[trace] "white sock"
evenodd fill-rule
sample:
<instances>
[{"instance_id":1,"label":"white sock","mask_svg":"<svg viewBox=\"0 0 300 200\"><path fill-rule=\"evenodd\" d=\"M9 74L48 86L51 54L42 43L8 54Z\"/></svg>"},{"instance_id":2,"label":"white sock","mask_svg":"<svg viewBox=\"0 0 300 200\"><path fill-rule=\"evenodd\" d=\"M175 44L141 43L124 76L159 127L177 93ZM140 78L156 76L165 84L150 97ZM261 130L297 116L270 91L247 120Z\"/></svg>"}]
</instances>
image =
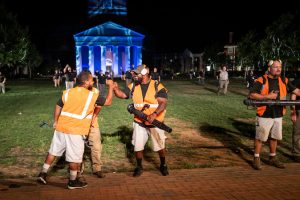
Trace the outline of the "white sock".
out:
<instances>
[{"instance_id":1,"label":"white sock","mask_svg":"<svg viewBox=\"0 0 300 200\"><path fill-rule=\"evenodd\" d=\"M260 155L255 153L254 156L254 157L258 157L259 159Z\"/></svg>"},{"instance_id":2,"label":"white sock","mask_svg":"<svg viewBox=\"0 0 300 200\"><path fill-rule=\"evenodd\" d=\"M277 155L275 154L277 153L270 153L269 156L273 156L272 157Z\"/></svg>"},{"instance_id":3,"label":"white sock","mask_svg":"<svg viewBox=\"0 0 300 200\"><path fill-rule=\"evenodd\" d=\"M74 170L70 170L70 180L75 180L77 176L77 170L72 171Z\"/></svg>"},{"instance_id":4,"label":"white sock","mask_svg":"<svg viewBox=\"0 0 300 200\"><path fill-rule=\"evenodd\" d=\"M44 164L42 170L42 172L47 173L49 168L50 168L50 165L45 163Z\"/></svg>"}]
</instances>

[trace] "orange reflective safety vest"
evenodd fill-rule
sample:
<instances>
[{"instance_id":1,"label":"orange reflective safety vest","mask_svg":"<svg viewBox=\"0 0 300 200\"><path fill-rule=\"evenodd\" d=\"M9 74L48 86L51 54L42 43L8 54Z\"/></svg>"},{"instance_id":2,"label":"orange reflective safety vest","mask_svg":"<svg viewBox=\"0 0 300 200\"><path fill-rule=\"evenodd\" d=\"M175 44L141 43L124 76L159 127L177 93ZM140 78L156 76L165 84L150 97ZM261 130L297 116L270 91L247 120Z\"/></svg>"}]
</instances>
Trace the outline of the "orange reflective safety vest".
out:
<instances>
[{"instance_id":1,"label":"orange reflective safety vest","mask_svg":"<svg viewBox=\"0 0 300 200\"><path fill-rule=\"evenodd\" d=\"M279 90L280 100L286 100L287 92L286 84L288 83L288 79L286 78L285 77L285 82L283 82L281 77L278 78ZM262 96L263 95L267 95L269 92L269 88L268 77L267 75L263 75L263 77L259 77L256 81L261 82L259 83L263 84L261 91ZM262 116L266 110L267 106L259 106L256 111L259 116ZM283 106L283 116L286 112L286 108L287 107Z\"/></svg>"},{"instance_id":2,"label":"orange reflective safety vest","mask_svg":"<svg viewBox=\"0 0 300 200\"><path fill-rule=\"evenodd\" d=\"M147 115L149 115L153 113L157 108L159 104L156 98L156 94L158 90L159 91L165 87L160 83L156 86L156 81L152 80L151 79L144 99L143 98L141 86L139 85L134 86L134 91L132 95L132 99L134 104L135 109L140 110L142 110L145 104L149 104L151 106L148 108L146 108L142 111ZM157 114L156 120L163 122L166 112L166 110L163 110L158 116ZM143 122L141 119L135 116L133 121L139 122ZM129 88L132 92L133 83L129 84ZM146 125L149 125L149 123L145 122Z\"/></svg>"},{"instance_id":3,"label":"orange reflective safety vest","mask_svg":"<svg viewBox=\"0 0 300 200\"><path fill-rule=\"evenodd\" d=\"M95 104L99 94L95 91L90 91L83 87L76 87L71 89L70 89L63 92L62 100L64 104L63 108L59 117L57 125L56 130L67 134L88 135L91 123L92 116L94 111Z\"/></svg>"}]
</instances>

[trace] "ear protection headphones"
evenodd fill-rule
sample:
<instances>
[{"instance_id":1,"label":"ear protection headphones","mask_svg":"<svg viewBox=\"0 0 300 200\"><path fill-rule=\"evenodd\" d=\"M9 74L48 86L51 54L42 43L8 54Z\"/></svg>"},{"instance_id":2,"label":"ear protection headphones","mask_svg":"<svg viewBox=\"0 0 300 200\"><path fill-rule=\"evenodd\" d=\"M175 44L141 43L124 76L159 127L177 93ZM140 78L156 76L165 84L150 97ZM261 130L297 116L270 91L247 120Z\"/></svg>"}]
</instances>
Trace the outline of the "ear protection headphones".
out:
<instances>
[{"instance_id":1,"label":"ear protection headphones","mask_svg":"<svg viewBox=\"0 0 300 200\"><path fill-rule=\"evenodd\" d=\"M148 69L145 67L144 67L141 72L142 75L146 75L148 73Z\"/></svg>"},{"instance_id":2,"label":"ear protection headphones","mask_svg":"<svg viewBox=\"0 0 300 200\"><path fill-rule=\"evenodd\" d=\"M276 59L274 60L270 60L268 63L268 67L271 67L273 65L274 61L278 61L282 66L282 61L280 59Z\"/></svg>"}]
</instances>

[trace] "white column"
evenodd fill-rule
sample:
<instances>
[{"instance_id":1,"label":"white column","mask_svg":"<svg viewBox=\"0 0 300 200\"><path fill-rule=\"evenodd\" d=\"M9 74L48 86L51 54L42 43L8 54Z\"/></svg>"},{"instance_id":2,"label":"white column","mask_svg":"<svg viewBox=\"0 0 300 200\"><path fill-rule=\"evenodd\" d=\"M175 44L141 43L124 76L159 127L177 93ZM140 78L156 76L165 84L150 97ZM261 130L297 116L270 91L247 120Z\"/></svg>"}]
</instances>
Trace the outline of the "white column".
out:
<instances>
[{"instance_id":1,"label":"white column","mask_svg":"<svg viewBox=\"0 0 300 200\"><path fill-rule=\"evenodd\" d=\"M137 46L136 48L137 60L137 65L141 65L142 63L142 47L141 46Z\"/></svg>"},{"instance_id":2,"label":"white column","mask_svg":"<svg viewBox=\"0 0 300 200\"><path fill-rule=\"evenodd\" d=\"M113 64L112 69L114 73L114 76L117 77L122 73L118 72L121 70L119 70L118 59L118 46L114 46L112 47L113 49Z\"/></svg>"},{"instance_id":3,"label":"white column","mask_svg":"<svg viewBox=\"0 0 300 200\"><path fill-rule=\"evenodd\" d=\"M104 74L106 70L106 46L100 46L101 48L101 69L103 72Z\"/></svg>"},{"instance_id":4,"label":"white column","mask_svg":"<svg viewBox=\"0 0 300 200\"><path fill-rule=\"evenodd\" d=\"M76 71L78 75L82 70L82 61L81 48L83 47L79 46L76 46Z\"/></svg>"},{"instance_id":5,"label":"white column","mask_svg":"<svg viewBox=\"0 0 300 200\"><path fill-rule=\"evenodd\" d=\"M94 46L89 46L89 57L88 55L89 61L89 70L92 74L94 77Z\"/></svg>"},{"instance_id":6,"label":"white column","mask_svg":"<svg viewBox=\"0 0 300 200\"><path fill-rule=\"evenodd\" d=\"M130 46L125 46L125 67L126 65L125 69L128 69L130 66Z\"/></svg>"}]
</instances>

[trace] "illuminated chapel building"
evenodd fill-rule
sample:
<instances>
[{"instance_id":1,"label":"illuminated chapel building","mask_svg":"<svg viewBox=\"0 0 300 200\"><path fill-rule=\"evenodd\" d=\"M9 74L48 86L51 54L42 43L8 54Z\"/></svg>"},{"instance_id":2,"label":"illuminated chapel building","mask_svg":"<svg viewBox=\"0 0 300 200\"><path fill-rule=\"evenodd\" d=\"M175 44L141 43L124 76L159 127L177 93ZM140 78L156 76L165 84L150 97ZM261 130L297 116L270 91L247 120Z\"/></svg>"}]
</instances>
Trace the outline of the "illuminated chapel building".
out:
<instances>
[{"instance_id":1,"label":"illuminated chapel building","mask_svg":"<svg viewBox=\"0 0 300 200\"><path fill-rule=\"evenodd\" d=\"M76 69L78 74L83 70L90 70L93 74L97 71L107 72L111 74L115 77L118 77L129 68L135 68L142 63L142 48L144 35L109 20L108 21L73 35L75 43L76 55ZM103 21L103 19L114 19L121 18L127 15L126 0L89 0L88 8L88 12L90 19L96 21L97 17Z\"/></svg>"}]
</instances>

